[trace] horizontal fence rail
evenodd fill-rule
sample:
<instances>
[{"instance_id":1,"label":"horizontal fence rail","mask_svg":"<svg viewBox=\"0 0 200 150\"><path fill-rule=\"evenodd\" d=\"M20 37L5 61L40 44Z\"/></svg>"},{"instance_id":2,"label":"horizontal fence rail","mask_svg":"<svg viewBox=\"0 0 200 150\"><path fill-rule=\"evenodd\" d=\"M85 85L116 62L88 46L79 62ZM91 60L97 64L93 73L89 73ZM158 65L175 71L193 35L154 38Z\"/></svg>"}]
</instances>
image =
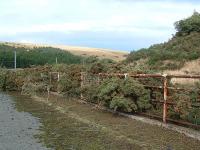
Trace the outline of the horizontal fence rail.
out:
<instances>
[{"instance_id":1,"label":"horizontal fence rail","mask_svg":"<svg viewBox=\"0 0 200 150\"><path fill-rule=\"evenodd\" d=\"M93 79L98 81L94 81L94 82L99 84L100 82L100 78L115 77L124 78L126 79L127 77L136 78L154 78L161 79L163 85L162 86L148 85L144 85L144 87L150 89L154 90L156 89L161 91L163 100L151 99L151 102L154 103L159 103L163 105L162 120L165 123L167 123L167 121L172 122L178 122L178 125L181 121L173 120L167 117L168 107L169 106L174 106L177 104L171 101L173 100L169 97L169 90L176 91L192 91L195 89L191 88L186 88L170 87L169 85L169 81L173 78L177 78L196 79L200 79L200 75L181 75L163 74L142 74L124 73L100 73L98 74L92 74L92 76L89 82L93 82ZM81 74L81 87L83 87L86 79L87 73L83 72ZM191 126L200 129L200 126L187 122L186 124L183 120L182 123L188 126L191 125ZM193 103L192 107L195 107L199 108L200 106L200 105L194 105ZM200 95L199 98L199 99L195 102L200 103ZM81 94L81 98L83 98L82 92ZM155 117L153 114L152 117L154 116Z\"/></svg>"}]
</instances>

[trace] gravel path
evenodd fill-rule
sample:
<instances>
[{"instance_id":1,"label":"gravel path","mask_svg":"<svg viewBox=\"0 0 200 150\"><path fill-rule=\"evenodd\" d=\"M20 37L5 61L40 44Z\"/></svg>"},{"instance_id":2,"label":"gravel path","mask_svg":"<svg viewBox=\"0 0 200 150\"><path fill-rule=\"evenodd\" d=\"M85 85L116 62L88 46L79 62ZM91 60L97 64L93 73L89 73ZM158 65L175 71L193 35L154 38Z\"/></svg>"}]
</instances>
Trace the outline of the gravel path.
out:
<instances>
[{"instance_id":1,"label":"gravel path","mask_svg":"<svg viewBox=\"0 0 200 150\"><path fill-rule=\"evenodd\" d=\"M0 150L49 150L43 146L43 145L39 143L38 144L36 139L34 138L34 134L38 133L39 126L41 125L38 119L32 116L31 114L23 112L18 112L15 108L14 102L12 101L12 97L4 93L0 93Z\"/></svg>"}]
</instances>

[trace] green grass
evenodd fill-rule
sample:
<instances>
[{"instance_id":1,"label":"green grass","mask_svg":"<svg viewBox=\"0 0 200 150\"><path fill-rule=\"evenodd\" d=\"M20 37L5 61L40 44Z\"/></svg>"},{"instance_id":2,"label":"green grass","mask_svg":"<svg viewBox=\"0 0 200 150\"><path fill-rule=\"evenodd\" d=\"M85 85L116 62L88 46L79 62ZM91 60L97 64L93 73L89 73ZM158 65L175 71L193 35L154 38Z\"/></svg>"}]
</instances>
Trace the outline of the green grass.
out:
<instances>
[{"instance_id":1,"label":"green grass","mask_svg":"<svg viewBox=\"0 0 200 150\"><path fill-rule=\"evenodd\" d=\"M56 63L56 57L58 61L58 63L71 64L80 64L83 57L74 55L69 52L57 48L47 47L43 47L28 49L27 48L10 46L4 44L0 44L0 66L6 67L9 68L13 68L14 66L14 51L18 52L17 53L17 67L20 68L24 68L29 67L33 65L37 65L54 64Z\"/></svg>"}]
</instances>

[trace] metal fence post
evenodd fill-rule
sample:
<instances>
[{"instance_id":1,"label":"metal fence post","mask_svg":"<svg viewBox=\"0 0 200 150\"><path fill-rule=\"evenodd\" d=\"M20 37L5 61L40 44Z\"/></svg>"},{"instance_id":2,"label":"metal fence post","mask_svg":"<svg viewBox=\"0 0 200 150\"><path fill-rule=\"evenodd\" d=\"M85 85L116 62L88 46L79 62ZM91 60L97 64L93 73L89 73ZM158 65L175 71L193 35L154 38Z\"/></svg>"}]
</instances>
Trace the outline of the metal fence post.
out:
<instances>
[{"instance_id":1,"label":"metal fence post","mask_svg":"<svg viewBox=\"0 0 200 150\"><path fill-rule=\"evenodd\" d=\"M163 110L163 122L166 123L167 113L167 96L168 92L167 83L167 74L165 74L163 75L164 79L164 89L163 87L164 91L163 91L164 93L163 98L164 96Z\"/></svg>"}]
</instances>

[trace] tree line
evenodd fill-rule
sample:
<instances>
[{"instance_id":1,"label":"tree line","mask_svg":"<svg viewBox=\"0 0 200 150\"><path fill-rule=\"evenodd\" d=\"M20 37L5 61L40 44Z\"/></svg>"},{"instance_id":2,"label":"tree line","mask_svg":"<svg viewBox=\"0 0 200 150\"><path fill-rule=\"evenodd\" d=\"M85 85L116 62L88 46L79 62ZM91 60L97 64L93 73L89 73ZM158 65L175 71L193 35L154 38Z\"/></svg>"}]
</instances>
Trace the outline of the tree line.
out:
<instances>
[{"instance_id":1,"label":"tree line","mask_svg":"<svg viewBox=\"0 0 200 150\"><path fill-rule=\"evenodd\" d=\"M56 62L56 58L58 63L69 64L80 64L82 60L82 58L83 57L74 55L67 51L62 50L57 48L47 47L35 47L30 49L23 47L16 47L3 44L0 44L0 65L1 67L12 68L14 67L14 51L16 51L17 61L17 68L24 68L32 66L42 65L49 64L55 64Z\"/></svg>"}]
</instances>

